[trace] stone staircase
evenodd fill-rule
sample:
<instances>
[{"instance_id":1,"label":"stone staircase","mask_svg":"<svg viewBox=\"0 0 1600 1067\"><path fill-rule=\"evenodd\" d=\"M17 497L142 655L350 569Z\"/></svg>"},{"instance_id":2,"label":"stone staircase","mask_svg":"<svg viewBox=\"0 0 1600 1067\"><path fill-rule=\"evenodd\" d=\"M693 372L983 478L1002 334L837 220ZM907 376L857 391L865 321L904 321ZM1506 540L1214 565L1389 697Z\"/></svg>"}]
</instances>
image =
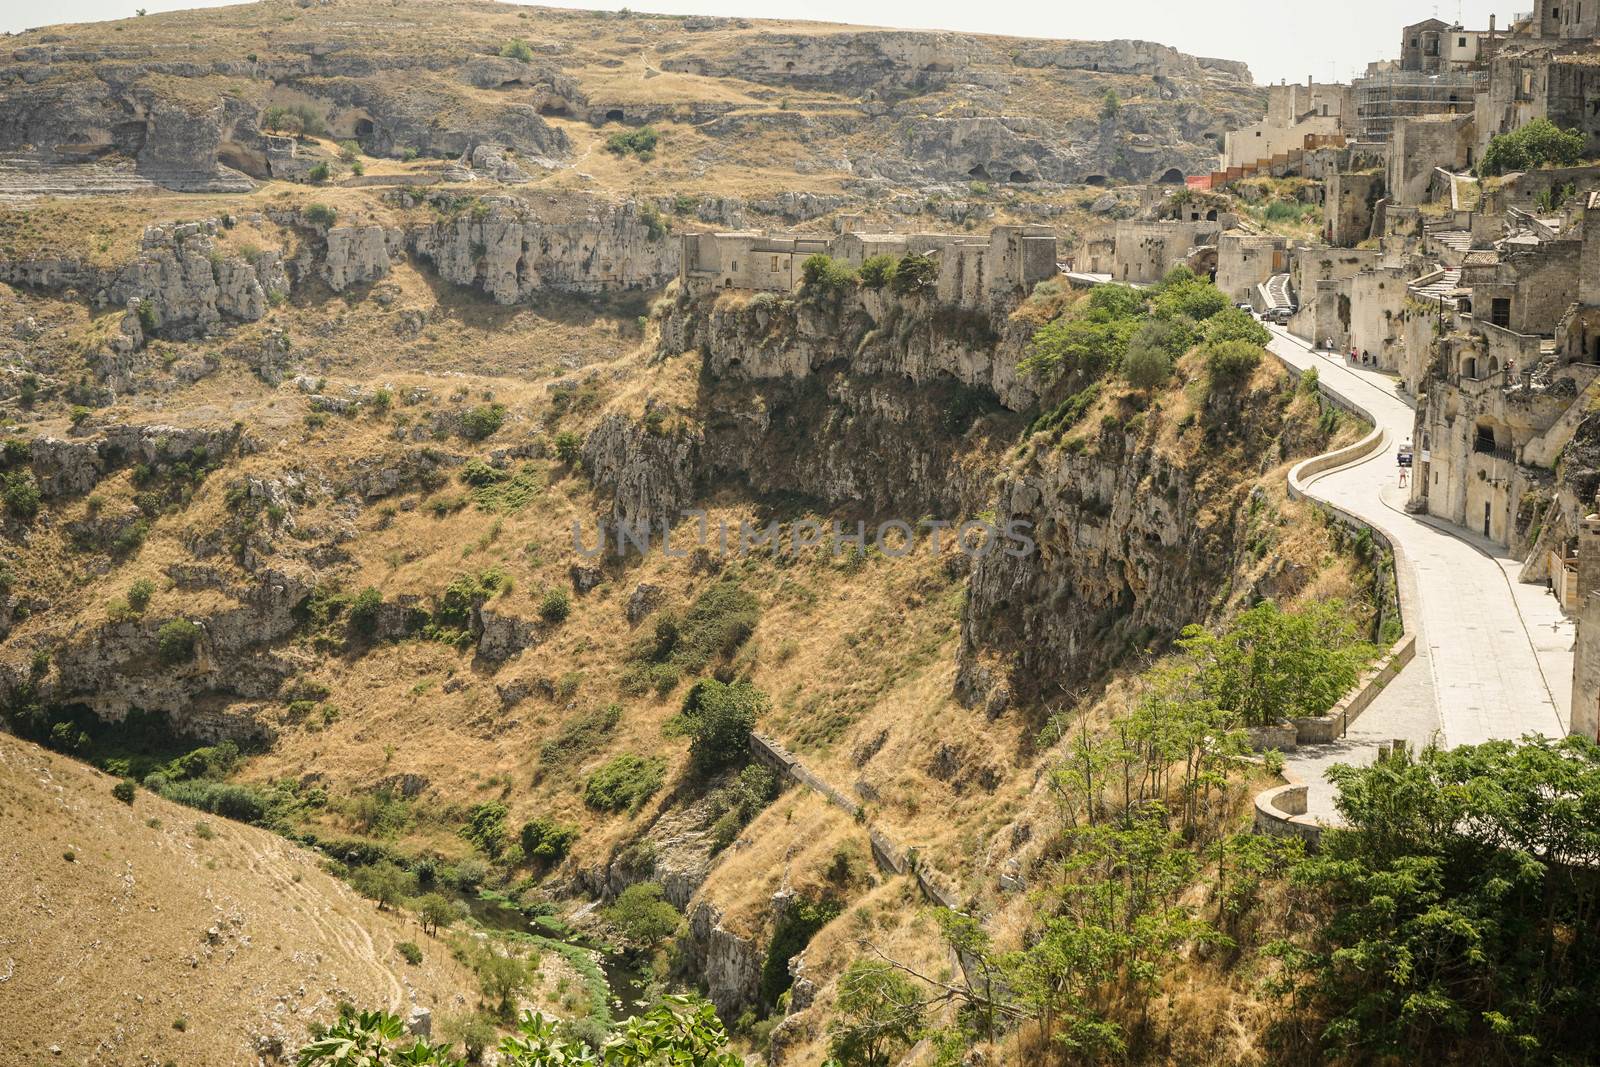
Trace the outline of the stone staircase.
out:
<instances>
[{"instance_id":1,"label":"stone staircase","mask_svg":"<svg viewBox=\"0 0 1600 1067\"><path fill-rule=\"evenodd\" d=\"M1290 274L1284 273L1272 276L1263 287L1267 310L1292 307L1294 303L1290 288Z\"/></svg>"},{"instance_id":2,"label":"stone staircase","mask_svg":"<svg viewBox=\"0 0 1600 1067\"><path fill-rule=\"evenodd\" d=\"M1438 301L1450 296L1459 286L1462 271L1458 268L1445 268L1430 275L1426 275L1410 286L1411 293L1421 300Z\"/></svg>"}]
</instances>

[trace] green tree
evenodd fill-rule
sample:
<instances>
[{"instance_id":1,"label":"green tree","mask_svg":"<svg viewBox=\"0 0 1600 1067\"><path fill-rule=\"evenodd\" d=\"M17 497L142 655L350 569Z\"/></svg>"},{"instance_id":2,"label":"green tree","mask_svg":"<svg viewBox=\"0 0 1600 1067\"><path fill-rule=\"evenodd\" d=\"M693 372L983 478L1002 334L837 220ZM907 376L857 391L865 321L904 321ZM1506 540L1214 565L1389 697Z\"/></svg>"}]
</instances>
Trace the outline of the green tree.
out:
<instances>
[{"instance_id":1,"label":"green tree","mask_svg":"<svg viewBox=\"0 0 1600 1067\"><path fill-rule=\"evenodd\" d=\"M374 900L381 911L397 907L414 888L414 880L410 874L391 861L384 860L377 863L356 869L351 876L351 880L357 891Z\"/></svg>"},{"instance_id":2,"label":"green tree","mask_svg":"<svg viewBox=\"0 0 1600 1067\"><path fill-rule=\"evenodd\" d=\"M1600 877L1600 749L1585 738L1529 738L1396 757L1367 767L1338 767L1331 771L1345 828L1324 833L1321 853L1306 858L1293 872L1314 931L1307 942L1275 945L1273 950L1291 969L1282 990L1327 1022L1321 1033L1330 1058L1346 1062L1442 1062L1469 1048L1492 1063L1577 1063L1590 1061L1600 1038L1600 1015L1575 1008L1600 998Z\"/></svg>"},{"instance_id":3,"label":"green tree","mask_svg":"<svg viewBox=\"0 0 1600 1067\"><path fill-rule=\"evenodd\" d=\"M1373 654L1372 647L1359 639L1352 613L1338 600L1322 601L1292 613L1283 611L1269 599L1242 614L1219 633L1190 625L1177 643L1196 661L1200 684L1207 698L1246 725L1259 726L1289 718L1324 714L1350 689Z\"/></svg>"},{"instance_id":4,"label":"green tree","mask_svg":"<svg viewBox=\"0 0 1600 1067\"><path fill-rule=\"evenodd\" d=\"M839 979L836 1006L837 1017L830 1027L830 1054L844 1067L891 1067L919 1038L923 1029L924 998L914 982L885 961L859 958L849 965Z\"/></svg>"},{"instance_id":5,"label":"green tree","mask_svg":"<svg viewBox=\"0 0 1600 1067\"><path fill-rule=\"evenodd\" d=\"M475 967L479 980L480 988L485 997L495 1004L502 1018L511 1015L516 997L530 985L532 975L528 963L519 957L508 955L489 949L476 962Z\"/></svg>"},{"instance_id":6,"label":"green tree","mask_svg":"<svg viewBox=\"0 0 1600 1067\"><path fill-rule=\"evenodd\" d=\"M1103 123L1114 122L1120 115L1122 106L1120 99L1114 89L1107 89L1102 101L1100 112L1100 118Z\"/></svg>"},{"instance_id":7,"label":"green tree","mask_svg":"<svg viewBox=\"0 0 1600 1067\"><path fill-rule=\"evenodd\" d=\"M706 679L696 683L688 693L681 710L672 725L674 731L690 736L690 766L693 773L703 780L728 767L741 763L748 758L750 733L768 706L767 696L748 682L724 683L715 679Z\"/></svg>"},{"instance_id":8,"label":"green tree","mask_svg":"<svg viewBox=\"0 0 1600 1067\"><path fill-rule=\"evenodd\" d=\"M902 257L897 264L893 276L889 281L890 288L896 293L902 295L913 295L927 291L936 284L938 277L938 268L932 258L922 253L913 252Z\"/></svg>"},{"instance_id":9,"label":"green tree","mask_svg":"<svg viewBox=\"0 0 1600 1067\"><path fill-rule=\"evenodd\" d=\"M607 921L617 928L625 939L647 950L653 949L676 931L680 918L678 911L665 899L662 885L652 882L643 882L628 886L604 912Z\"/></svg>"},{"instance_id":10,"label":"green tree","mask_svg":"<svg viewBox=\"0 0 1600 1067\"><path fill-rule=\"evenodd\" d=\"M418 920L425 933L436 936L441 929L445 929L454 923L458 915L457 907L447 898L438 892L429 892L416 901Z\"/></svg>"},{"instance_id":11,"label":"green tree","mask_svg":"<svg viewBox=\"0 0 1600 1067\"><path fill-rule=\"evenodd\" d=\"M1271 341L1271 334L1247 311L1234 307L1228 307L1207 319L1199 328L1205 343L1215 345L1230 341L1243 341L1258 347L1264 347Z\"/></svg>"},{"instance_id":12,"label":"green tree","mask_svg":"<svg viewBox=\"0 0 1600 1067\"><path fill-rule=\"evenodd\" d=\"M821 252L809 256L802 262L803 293L820 296L837 296L853 286L857 278L856 272L846 265Z\"/></svg>"},{"instance_id":13,"label":"green tree","mask_svg":"<svg viewBox=\"0 0 1600 1067\"><path fill-rule=\"evenodd\" d=\"M861 284L865 289L880 289L892 284L898 268L898 260L891 255L879 254L865 259L858 271Z\"/></svg>"}]
</instances>

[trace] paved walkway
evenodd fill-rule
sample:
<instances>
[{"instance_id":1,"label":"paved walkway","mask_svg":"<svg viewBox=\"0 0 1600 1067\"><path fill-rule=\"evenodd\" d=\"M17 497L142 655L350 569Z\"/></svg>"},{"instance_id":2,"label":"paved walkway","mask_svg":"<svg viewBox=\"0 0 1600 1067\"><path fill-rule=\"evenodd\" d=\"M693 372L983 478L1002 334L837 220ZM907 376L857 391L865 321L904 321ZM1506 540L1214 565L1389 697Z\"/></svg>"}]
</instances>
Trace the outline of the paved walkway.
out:
<instances>
[{"instance_id":1,"label":"paved walkway","mask_svg":"<svg viewBox=\"0 0 1600 1067\"><path fill-rule=\"evenodd\" d=\"M1574 627L1544 588L1515 580L1520 564L1502 548L1459 527L1403 511L1409 491L1399 488L1395 452L1413 436L1414 410L1387 374L1350 367L1338 354L1317 352L1275 327L1271 350L1295 367L1317 367L1321 387L1371 412L1387 435L1383 448L1372 459L1311 479L1308 493L1359 517L1385 533L1397 547L1397 569L1407 627L1418 636L1418 656L1376 700L1338 744L1306 747L1287 761L1290 776L1309 785L1309 814L1332 819L1334 790L1323 776L1332 763L1370 763L1381 740L1404 739L1419 747L1433 741L1451 747L1528 734L1565 735L1569 713Z\"/></svg>"}]
</instances>

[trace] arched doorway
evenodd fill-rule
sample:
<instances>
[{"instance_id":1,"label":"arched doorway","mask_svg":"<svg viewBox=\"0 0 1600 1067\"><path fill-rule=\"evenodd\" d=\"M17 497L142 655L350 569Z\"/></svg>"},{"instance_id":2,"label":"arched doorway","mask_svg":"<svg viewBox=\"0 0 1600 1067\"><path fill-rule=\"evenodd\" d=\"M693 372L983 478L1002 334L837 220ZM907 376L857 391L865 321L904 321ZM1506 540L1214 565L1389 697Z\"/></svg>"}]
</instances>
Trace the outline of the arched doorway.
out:
<instances>
[{"instance_id":1,"label":"arched doorway","mask_svg":"<svg viewBox=\"0 0 1600 1067\"><path fill-rule=\"evenodd\" d=\"M1185 177L1182 171L1177 168L1170 168L1157 180L1162 184L1183 184Z\"/></svg>"}]
</instances>

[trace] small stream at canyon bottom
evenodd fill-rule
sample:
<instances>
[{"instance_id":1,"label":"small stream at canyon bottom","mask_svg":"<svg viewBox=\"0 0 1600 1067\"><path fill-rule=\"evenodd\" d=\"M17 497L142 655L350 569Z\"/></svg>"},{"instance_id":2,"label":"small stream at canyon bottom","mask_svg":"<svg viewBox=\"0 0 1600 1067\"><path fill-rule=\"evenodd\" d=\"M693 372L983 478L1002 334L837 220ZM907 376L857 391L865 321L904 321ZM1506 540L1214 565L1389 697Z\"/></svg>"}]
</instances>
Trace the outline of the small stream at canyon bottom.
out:
<instances>
[{"instance_id":1,"label":"small stream at canyon bottom","mask_svg":"<svg viewBox=\"0 0 1600 1067\"><path fill-rule=\"evenodd\" d=\"M543 924L540 916L531 916L509 903L491 898L479 897L468 901L473 918L487 930L527 936L543 946L551 947L571 959L577 953L591 960L607 990L607 1009L614 1023L643 1010L638 1002L646 997L650 977L642 965L625 952L557 923Z\"/></svg>"}]
</instances>

